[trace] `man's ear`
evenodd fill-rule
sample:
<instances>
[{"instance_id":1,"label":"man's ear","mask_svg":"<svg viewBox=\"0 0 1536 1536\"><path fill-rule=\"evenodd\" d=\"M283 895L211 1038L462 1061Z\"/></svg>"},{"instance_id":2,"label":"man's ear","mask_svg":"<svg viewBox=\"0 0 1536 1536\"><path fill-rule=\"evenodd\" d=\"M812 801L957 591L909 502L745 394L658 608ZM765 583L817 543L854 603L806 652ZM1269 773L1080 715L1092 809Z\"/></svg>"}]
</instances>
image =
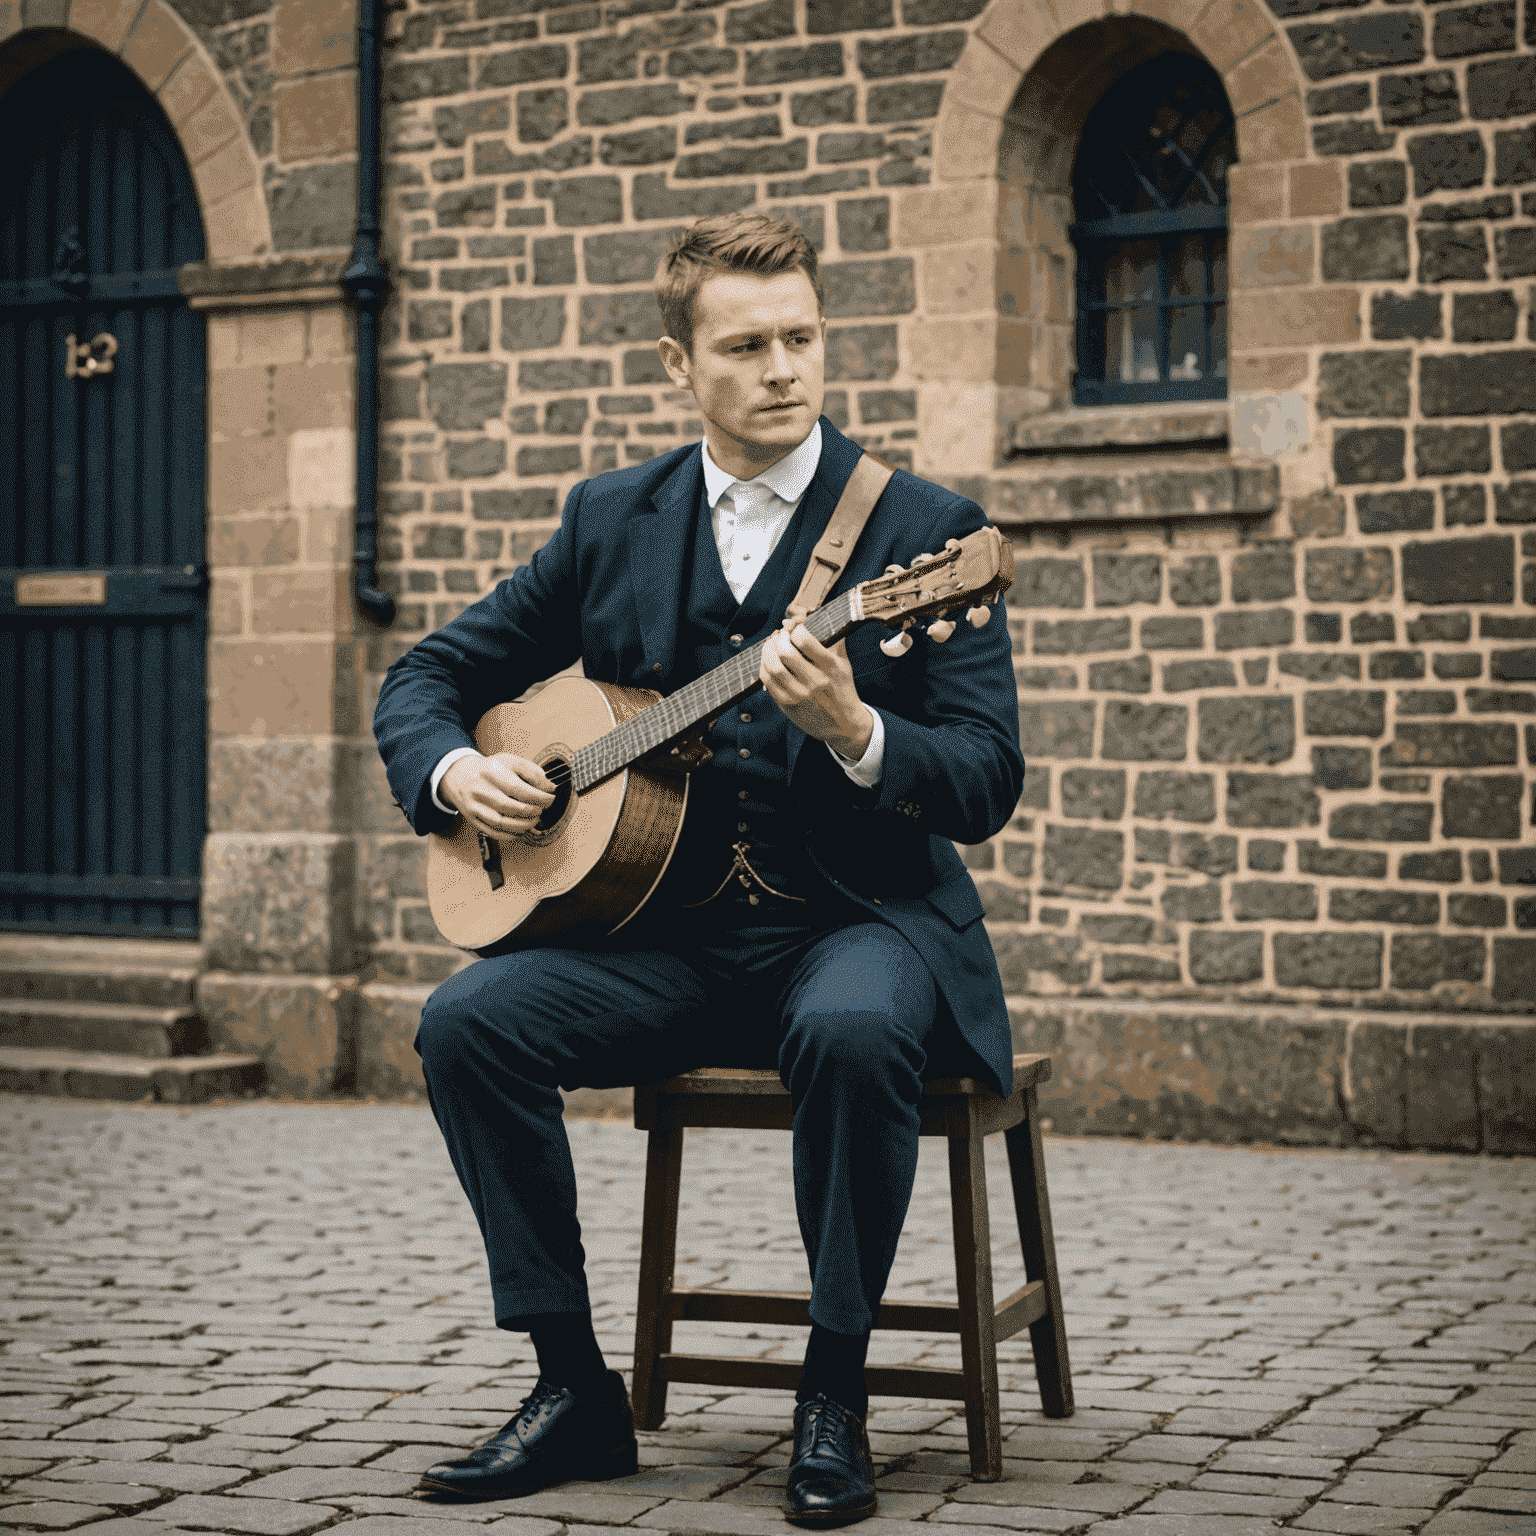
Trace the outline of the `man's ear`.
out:
<instances>
[{"instance_id":1,"label":"man's ear","mask_svg":"<svg viewBox=\"0 0 1536 1536\"><path fill-rule=\"evenodd\" d=\"M690 366L691 360L686 349L674 338L663 336L657 343L659 357L670 378L678 387L692 391Z\"/></svg>"}]
</instances>

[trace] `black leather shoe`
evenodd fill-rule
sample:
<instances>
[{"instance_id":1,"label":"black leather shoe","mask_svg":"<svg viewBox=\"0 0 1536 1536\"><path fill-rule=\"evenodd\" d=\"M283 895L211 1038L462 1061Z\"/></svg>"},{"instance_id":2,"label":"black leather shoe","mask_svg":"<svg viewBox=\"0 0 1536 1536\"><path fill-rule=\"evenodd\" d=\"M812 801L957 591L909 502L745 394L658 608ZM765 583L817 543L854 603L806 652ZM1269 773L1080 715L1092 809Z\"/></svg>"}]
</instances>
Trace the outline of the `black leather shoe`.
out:
<instances>
[{"instance_id":1,"label":"black leather shoe","mask_svg":"<svg viewBox=\"0 0 1536 1536\"><path fill-rule=\"evenodd\" d=\"M540 1380L514 1416L499 1432L463 1459L433 1464L422 1476L417 1492L464 1501L523 1496L569 1480L607 1480L637 1472L638 1453L629 1398L620 1374L610 1370L602 1387L586 1397Z\"/></svg>"},{"instance_id":2,"label":"black leather shoe","mask_svg":"<svg viewBox=\"0 0 1536 1536\"><path fill-rule=\"evenodd\" d=\"M874 1515L878 1503L868 1438L862 1420L821 1393L796 1407L794 1446L786 1488L785 1511L789 1520L801 1524L822 1526L849 1523Z\"/></svg>"}]
</instances>

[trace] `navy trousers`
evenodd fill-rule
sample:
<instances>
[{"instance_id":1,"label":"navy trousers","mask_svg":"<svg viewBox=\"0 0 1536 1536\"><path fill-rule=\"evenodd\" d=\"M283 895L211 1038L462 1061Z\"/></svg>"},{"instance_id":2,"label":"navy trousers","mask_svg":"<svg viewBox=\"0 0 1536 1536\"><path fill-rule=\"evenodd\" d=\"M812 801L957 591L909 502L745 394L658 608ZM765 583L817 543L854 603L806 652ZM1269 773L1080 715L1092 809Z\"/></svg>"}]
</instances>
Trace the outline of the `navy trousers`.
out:
<instances>
[{"instance_id":1,"label":"navy trousers","mask_svg":"<svg viewBox=\"0 0 1536 1536\"><path fill-rule=\"evenodd\" d=\"M798 1219L810 1267L813 1321L840 1333L858 1334L870 1328L886 1284L914 1184L923 1075L936 1035L937 991L927 967L902 937L850 905L804 906L766 897L754 908L741 892L651 926L625 944L591 949L539 949L478 961L440 985L427 1004L416 1039L433 1110L485 1241L497 1323L519 1329L532 1315L588 1309L575 1177L558 1088L630 1086L701 1066L775 1066L793 1101L793 1179Z\"/></svg>"}]
</instances>

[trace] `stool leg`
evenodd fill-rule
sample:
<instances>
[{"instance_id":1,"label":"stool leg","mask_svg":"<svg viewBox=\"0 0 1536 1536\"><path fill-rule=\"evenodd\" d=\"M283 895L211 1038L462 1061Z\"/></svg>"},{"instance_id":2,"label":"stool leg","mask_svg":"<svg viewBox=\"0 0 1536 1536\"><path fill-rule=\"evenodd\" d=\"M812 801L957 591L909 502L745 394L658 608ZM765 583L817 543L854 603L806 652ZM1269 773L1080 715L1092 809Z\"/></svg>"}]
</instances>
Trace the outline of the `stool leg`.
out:
<instances>
[{"instance_id":1,"label":"stool leg","mask_svg":"<svg viewBox=\"0 0 1536 1536\"><path fill-rule=\"evenodd\" d=\"M1026 1119L1005 1133L1014 1203L1027 1279L1043 1281L1049 1310L1029 1327L1031 1344L1043 1410L1048 1417L1066 1417L1074 1413L1074 1401L1038 1114L1037 1091L1033 1085L1026 1090Z\"/></svg>"},{"instance_id":2,"label":"stool leg","mask_svg":"<svg viewBox=\"0 0 1536 1536\"><path fill-rule=\"evenodd\" d=\"M990 1232L985 1179L984 1137L979 1131L974 1104L968 1103L966 1129L948 1138L952 1212L968 1440L973 1478L979 1481L998 1481L1002 1475L1001 1436Z\"/></svg>"},{"instance_id":3,"label":"stool leg","mask_svg":"<svg viewBox=\"0 0 1536 1536\"><path fill-rule=\"evenodd\" d=\"M642 1236L631 1394L636 1426L645 1429L659 1429L665 1413L667 1383L657 1376L658 1357L671 1347L672 1324L665 1314L673 1289L684 1132L662 1108L657 1125L649 1132L643 1204Z\"/></svg>"}]
</instances>

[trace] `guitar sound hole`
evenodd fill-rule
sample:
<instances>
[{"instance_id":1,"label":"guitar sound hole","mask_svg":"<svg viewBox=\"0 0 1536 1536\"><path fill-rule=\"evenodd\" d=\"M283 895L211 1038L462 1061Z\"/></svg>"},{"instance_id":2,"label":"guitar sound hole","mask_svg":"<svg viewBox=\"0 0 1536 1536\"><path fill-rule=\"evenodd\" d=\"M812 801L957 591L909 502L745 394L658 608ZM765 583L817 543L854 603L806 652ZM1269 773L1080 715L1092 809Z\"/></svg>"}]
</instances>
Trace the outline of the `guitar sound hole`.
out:
<instances>
[{"instance_id":1,"label":"guitar sound hole","mask_svg":"<svg viewBox=\"0 0 1536 1536\"><path fill-rule=\"evenodd\" d=\"M555 798L543 812L532 831L534 836L547 836L552 833L565 816L571 800L571 764L562 757L553 757L539 764L545 774L555 785Z\"/></svg>"}]
</instances>

